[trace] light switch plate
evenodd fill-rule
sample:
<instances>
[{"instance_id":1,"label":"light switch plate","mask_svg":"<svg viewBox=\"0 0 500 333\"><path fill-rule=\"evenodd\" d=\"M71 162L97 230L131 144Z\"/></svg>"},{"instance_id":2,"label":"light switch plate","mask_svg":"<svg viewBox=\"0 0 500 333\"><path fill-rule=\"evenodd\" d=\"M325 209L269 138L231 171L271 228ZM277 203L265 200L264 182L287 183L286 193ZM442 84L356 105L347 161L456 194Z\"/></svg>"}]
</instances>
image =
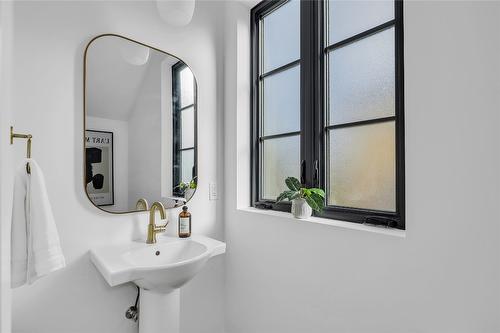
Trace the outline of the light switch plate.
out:
<instances>
[{"instance_id":1,"label":"light switch plate","mask_svg":"<svg viewBox=\"0 0 500 333\"><path fill-rule=\"evenodd\" d=\"M209 200L218 200L218 196L217 185L216 183L210 183L209 186Z\"/></svg>"}]
</instances>

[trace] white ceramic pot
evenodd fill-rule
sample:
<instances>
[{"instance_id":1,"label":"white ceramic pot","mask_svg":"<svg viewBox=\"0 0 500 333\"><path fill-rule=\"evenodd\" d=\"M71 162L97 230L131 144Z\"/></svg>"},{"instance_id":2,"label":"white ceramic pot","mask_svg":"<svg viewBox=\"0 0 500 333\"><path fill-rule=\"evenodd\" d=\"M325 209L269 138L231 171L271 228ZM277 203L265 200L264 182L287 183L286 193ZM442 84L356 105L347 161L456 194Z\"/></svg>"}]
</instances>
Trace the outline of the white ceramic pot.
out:
<instances>
[{"instance_id":1,"label":"white ceramic pot","mask_svg":"<svg viewBox=\"0 0 500 333\"><path fill-rule=\"evenodd\" d=\"M184 193L184 199L185 197L186 201L189 201L194 194L196 190L197 189L187 188Z\"/></svg>"},{"instance_id":2,"label":"white ceramic pot","mask_svg":"<svg viewBox=\"0 0 500 333\"><path fill-rule=\"evenodd\" d=\"M311 217L312 213L312 209L306 201L305 199L300 198L292 200L291 211L291 212L295 218L301 219L305 219Z\"/></svg>"}]
</instances>

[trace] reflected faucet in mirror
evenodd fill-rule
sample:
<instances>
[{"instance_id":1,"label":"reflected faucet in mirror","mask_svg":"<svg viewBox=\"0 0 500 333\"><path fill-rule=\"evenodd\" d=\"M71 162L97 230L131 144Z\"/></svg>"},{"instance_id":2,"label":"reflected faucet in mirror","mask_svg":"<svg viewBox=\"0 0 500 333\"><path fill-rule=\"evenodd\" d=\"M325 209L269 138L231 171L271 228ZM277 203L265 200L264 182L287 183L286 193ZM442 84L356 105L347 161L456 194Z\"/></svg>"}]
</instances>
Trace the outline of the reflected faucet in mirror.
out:
<instances>
[{"instance_id":1,"label":"reflected faucet in mirror","mask_svg":"<svg viewBox=\"0 0 500 333\"><path fill-rule=\"evenodd\" d=\"M136 206L136 211L145 211L149 210L149 205L146 199L142 198L141 198L137 201Z\"/></svg>"},{"instance_id":2,"label":"reflected faucet in mirror","mask_svg":"<svg viewBox=\"0 0 500 333\"><path fill-rule=\"evenodd\" d=\"M149 244L156 244L156 234L158 233L165 232L167 226L169 222L168 220L164 225L157 226L155 223L155 212L158 210L163 221L166 217L165 209L162 203L158 202L154 202L150 209L150 215L148 227L148 233L146 243Z\"/></svg>"}]
</instances>

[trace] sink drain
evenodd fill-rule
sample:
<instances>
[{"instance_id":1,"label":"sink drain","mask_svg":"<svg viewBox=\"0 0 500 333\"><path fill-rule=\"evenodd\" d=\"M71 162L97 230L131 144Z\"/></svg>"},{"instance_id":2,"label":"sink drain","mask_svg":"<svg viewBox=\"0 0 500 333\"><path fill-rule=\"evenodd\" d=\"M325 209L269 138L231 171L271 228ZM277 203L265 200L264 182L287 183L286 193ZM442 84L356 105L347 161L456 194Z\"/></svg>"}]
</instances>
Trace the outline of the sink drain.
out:
<instances>
[{"instance_id":1,"label":"sink drain","mask_svg":"<svg viewBox=\"0 0 500 333\"><path fill-rule=\"evenodd\" d=\"M155 254L156 256L160 255L160 251L156 251Z\"/></svg>"}]
</instances>

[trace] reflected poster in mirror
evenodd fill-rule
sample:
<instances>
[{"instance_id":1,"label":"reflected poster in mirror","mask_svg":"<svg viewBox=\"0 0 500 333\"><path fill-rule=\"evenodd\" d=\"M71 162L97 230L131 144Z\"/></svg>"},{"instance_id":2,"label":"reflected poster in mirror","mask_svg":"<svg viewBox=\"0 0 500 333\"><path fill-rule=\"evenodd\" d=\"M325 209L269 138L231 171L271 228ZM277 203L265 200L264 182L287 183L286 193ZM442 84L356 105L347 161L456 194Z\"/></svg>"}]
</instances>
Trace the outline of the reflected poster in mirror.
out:
<instances>
[{"instance_id":1,"label":"reflected poster in mirror","mask_svg":"<svg viewBox=\"0 0 500 333\"><path fill-rule=\"evenodd\" d=\"M113 132L86 130L85 140L86 172L86 189L90 199L98 206L110 206L114 205L113 188Z\"/></svg>"},{"instance_id":2,"label":"reflected poster in mirror","mask_svg":"<svg viewBox=\"0 0 500 333\"><path fill-rule=\"evenodd\" d=\"M93 204L103 210L114 213L126 213L148 209L153 202L160 201L167 208L178 207L190 200L197 188L197 82L189 66L178 58L168 53L121 36L108 34L96 37L89 43L85 52L84 87L84 126L84 184L87 196Z\"/></svg>"}]
</instances>

